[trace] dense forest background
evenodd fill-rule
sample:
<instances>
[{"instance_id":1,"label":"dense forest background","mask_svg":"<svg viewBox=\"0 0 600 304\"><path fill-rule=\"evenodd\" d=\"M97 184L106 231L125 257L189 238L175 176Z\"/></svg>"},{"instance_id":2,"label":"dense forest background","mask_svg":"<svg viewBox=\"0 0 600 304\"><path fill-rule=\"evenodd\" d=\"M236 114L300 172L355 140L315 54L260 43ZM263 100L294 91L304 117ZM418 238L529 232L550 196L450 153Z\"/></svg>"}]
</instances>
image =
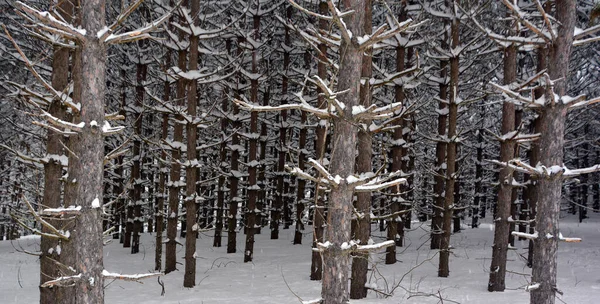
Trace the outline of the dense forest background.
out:
<instances>
[{"instance_id":1,"label":"dense forest background","mask_svg":"<svg viewBox=\"0 0 600 304\"><path fill-rule=\"evenodd\" d=\"M80 265L80 260L102 250L102 244L112 240L138 254L141 233L155 233L155 270L168 273L185 264L184 287L196 286L196 239L199 233L212 235L214 247L227 247L227 254L243 250L245 263L261 254L254 247L254 234L268 234L276 240L284 229L295 230L294 244L300 244L307 233L313 240L312 266L306 270L313 280L323 280L322 302L329 304L366 297L370 251L386 249L385 264L394 264L413 221L429 222L430 249L440 250L438 276L449 276L452 234L479 226L482 220L496 224L488 290L503 291L507 252L517 239L531 239L528 263L533 268L532 303L554 303L557 241L578 242L559 234L559 212L576 214L581 222L600 209L600 157L599 90L600 56L598 42L600 7L593 1L376 1L364 0L326 1L82 1L0 2L0 68L3 72L0 87L0 240L41 233L41 282L42 302L100 303L101 291L68 300L60 290L87 283L76 275L89 267L100 276L102 262ZM387 240L372 242L371 229L386 231ZM103 273L104 277L137 280L154 274L132 276ZM185 246L185 261L176 260L177 246ZM237 238L245 239L244 249L238 246ZM73 273L62 269L76 264Z\"/></svg>"}]
</instances>

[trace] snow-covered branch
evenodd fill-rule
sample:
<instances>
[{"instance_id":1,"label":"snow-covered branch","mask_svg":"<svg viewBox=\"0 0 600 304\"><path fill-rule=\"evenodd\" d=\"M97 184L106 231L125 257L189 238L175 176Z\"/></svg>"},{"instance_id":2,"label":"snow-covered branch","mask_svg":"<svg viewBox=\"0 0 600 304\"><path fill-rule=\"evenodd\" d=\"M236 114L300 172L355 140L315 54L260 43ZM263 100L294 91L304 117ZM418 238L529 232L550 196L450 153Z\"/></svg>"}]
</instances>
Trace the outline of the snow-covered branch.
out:
<instances>
[{"instance_id":1,"label":"snow-covered branch","mask_svg":"<svg viewBox=\"0 0 600 304\"><path fill-rule=\"evenodd\" d=\"M295 95L300 99L300 104L285 104L278 106L265 106L255 105L248 101L247 100L243 101L238 99L234 99L234 102L240 106L241 108L249 111L268 112L280 111L294 109L308 112L313 114L322 119L326 119L330 117L330 113L323 109L316 108L308 104L302 97L303 96L299 94Z\"/></svg>"},{"instance_id":2,"label":"snow-covered branch","mask_svg":"<svg viewBox=\"0 0 600 304\"><path fill-rule=\"evenodd\" d=\"M102 275L103 275L105 279L115 279L129 281L133 281L137 282L142 283L141 280L153 277L161 276L165 274L163 273L154 273L138 274L128 275L115 273L111 273L106 270L103 270Z\"/></svg>"},{"instance_id":3,"label":"snow-covered branch","mask_svg":"<svg viewBox=\"0 0 600 304\"><path fill-rule=\"evenodd\" d=\"M532 234L519 232L515 231L514 231L510 233L513 234L511 235L518 237L524 238L532 240L534 240L538 238L538 233L537 231Z\"/></svg>"},{"instance_id":4,"label":"snow-covered branch","mask_svg":"<svg viewBox=\"0 0 600 304\"><path fill-rule=\"evenodd\" d=\"M110 33L112 29L106 28L102 30L97 33L97 37L103 41L108 44L116 44L129 42L149 38L153 38L149 34L157 29L159 25L166 21L173 14L174 9L157 19L142 27L134 30L119 34L114 34Z\"/></svg>"},{"instance_id":5,"label":"snow-covered branch","mask_svg":"<svg viewBox=\"0 0 600 304\"><path fill-rule=\"evenodd\" d=\"M76 274L78 275L70 276L60 277L56 279L48 281L40 285L40 287L45 288L57 286L60 287L72 286L73 285L82 279L82 275L80 274Z\"/></svg>"},{"instance_id":6,"label":"snow-covered branch","mask_svg":"<svg viewBox=\"0 0 600 304\"><path fill-rule=\"evenodd\" d=\"M40 11L25 4L19 1L15 2L15 6L24 12L34 17L40 21L43 25L47 25L43 29L63 36L70 39L76 39L82 41L85 39L86 30L76 28L69 24L61 21L56 18L50 13L46 11ZM37 26L42 24L36 24Z\"/></svg>"}]
</instances>

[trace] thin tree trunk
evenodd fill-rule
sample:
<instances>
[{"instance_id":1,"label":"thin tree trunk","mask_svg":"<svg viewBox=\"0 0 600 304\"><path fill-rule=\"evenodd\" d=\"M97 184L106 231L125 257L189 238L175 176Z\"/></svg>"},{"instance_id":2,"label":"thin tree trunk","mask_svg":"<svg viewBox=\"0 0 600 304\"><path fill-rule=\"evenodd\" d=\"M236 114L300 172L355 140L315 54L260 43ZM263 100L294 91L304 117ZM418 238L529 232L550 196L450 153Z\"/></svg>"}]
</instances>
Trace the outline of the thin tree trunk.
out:
<instances>
[{"instance_id":1,"label":"thin tree trunk","mask_svg":"<svg viewBox=\"0 0 600 304\"><path fill-rule=\"evenodd\" d=\"M438 277L449 277L450 238L454 201L454 185L456 177L455 175L456 152L457 128L458 106L459 64L459 55L450 58L450 92L448 101L449 105L448 124L448 136L446 164L447 168L446 173L445 196L443 214L443 223L442 227L443 231L442 237L440 243L440 252ZM451 48L454 49L458 47L459 43L459 29L460 21L454 18L451 23Z\"/></svg>"},{"instance_id":2,"label":"thin tree trunk","mask_svg":"<svg viewBox=\"0 0 600 304\"><path fill-rule=\"evenodd\" d=\"M141 62L141 57L137 65L136 78L136 88L135 107L136 111L139 111L135 117L134 128L133 162L131 173L132 177L133 187L131 202L133 205L133 217L127 220L133 220L131 254L139 253L140 235L143 231L142 214L142 208L143 202L142 197L143 185L143 179L141 178L142 162L141 140L143 120L142 110L144 97L145 94L144 83L146 79L147 69L147 65Z\"/></svg>"},{"instance_id":3,"label":"thin tree trunk","mask_svg":"<svg viewBox=\"0 0 600 304\"><path fill-rule=\"evenodd\" d=\"M358 213L362 215L352 222L352 240L358 240L363 245L367 244L370 237L371 229L371 218L370 220L372 196L371 192L362 192L356 194L356 200L355 207ZM352 253L350 299L361 299L367 297L367 288L364 286L367 282L367 274L369 262L369 253ZM357 174L372 173L372 137L367 131L361 129L358 133L358 155L356 159L356 170ZM372 48L368 48L364 53L362 61L361 76L364 79L370 79L372 75ZM364 34L368 35L372 34L372 4L371 0L364 0L364 17L363 26ZM371 95L371 90L369 81L365 81L360 87L359 102L362 107L367 108L372 104ZM370 121L361 121L366 125L370 125Z\"/></svg>"},{"instance_id":4,"label":"thin tree trunk","mask_svg":"<svg viewBox=\"0 0 600 304\"><path fill-rule=\"evenodd\" d=\"M59 208L61 205L61 188L62 164L58 157L63 156L63 149L61 143L64 139L62 135L48 128L46 147L46 151L48 158L53 160L44 164L44 179L43 208ZM60 261L60 256L56 246L60 245L59 241L46 237L42 236L40 242L40 285L46 282L60 277L60 270L52 260ZM60 92L66 88L69 82L69 49L57 46L54 50L52 61L52 72L51 83L53 88ZM66 120L66 109L60 100L54 99L47 110L49 114L59 119ZM52 304L57 302L56 295L57 288L44 288L40 287L40 304ZM63 1L59 5L57 10L66 22L71 22L74 11L74 7L71 1ZM60 227L61 221L48 220L49 223L55 227ZM42 225L42 232L50 233L49 229ZM3 240L3 232L0 239Z\"/></svg>"},{"instance_id":5,"label":"thin tree trunk","mask_svg":"<svg viewBox=\"0 0 600 304\"><path fill-rule=\"evenodd\" d=\"M254 246L254 239L256 222L257 204L258 192L260 188L257 183L257 171L260 164L258 161L258 140L260 135L258 132L258 112L252 111L250 114L250 135L248 161L248 196L245 227L246 229L246 240L244 254L244 262L250 262L253 260ZM251 103L258 104L259 83L257 78L251 79ZM255 41L260 41L260 15L253 15L253 22L254 37ZM259 62L258 53L258 49L253 49L252 56L252 73L257 75Z\"/></svg>"},{"instance_id":6,"label":"thin tree trunk","mask_svg":"<svg viewBox=\"0 0 600 304\"><path fill-rule=\"evenodd\" d=\"M312 248L317 248L317 243L323 242L324 227L325 221L325 197L326 193L321 189L321 185L315 184L315 204L313 226L313 237ZM315 145L316 155L321 163L326 154L327 144L327 121L321 120L316 129L316 141ZM311 267L310 280L322 280L323 261L319 252L313 251L311 259ZM327 75L327 46L324 42L318 45L319 51L319 60L317 66L317 74L322 79L326 79ZM327 103L320 89L318 89L318 107L322 109L327 107ZM328 11L327 3L322 0L319 4L319 12L326 15ZM319 19L319 28L322 30L327 30L329 23L325 20Z\"/></svg>"},{"instance_id":7,"label":"thin tree trunk","mask_svg":"<svg viewBox=\"0 0 600 304\"><path fill-rule=\"evenodd\" d=\"M167 237L165 249L165 274L176 270L177 256L176 258L178 241L177 240L177 231L179 207L180 193L182 185L180 181L181 175L181 150L177 148L172 148L171 163L170 180L168 184L169 190L169 194L167 226ZM177 80L176 94L177 106L183 106L183 99L185 98L186 90L185 83L186 81L183 77ZM174 123L173 140L175 143L182 144L183 138L183 125L180 123ZM178 53L178 68L183 71L187 70L186 66L187 52L181 49ZM179 114L175 116L175 121L183 121L183 116Z\"/></svg>"},{"instance_id":8,"label":"thin tree trunk","mask_svg":"<svg viewBox=\"0 0 600 304\"><path fill-rule=\"evenodd\" d=\"M505 285L506 263L510 228L510 224L508 219L511 214L512 188L513 170L508 167L505 167L500 170L497 206L497 213L494 218L495 227L492 260L490 267L490 273L488 285L488 291L505 291ZM517 63L517 51L516 46L512 45L504 49L504 85L508 85L516 81ZM510 100L505 100L503 104L501 133L503 137L509 137L511 132L515 130L515 104ZM507 163L514 158L515 144L513 140L508 138L500 143L500 162Z\"/></svg>"},{"instance_id":9,"label":"thin tree trunk","mask_svg":"<svg viewBox=\"0 0 600 304\"><path fill-rule=\"evenodd\" d=\"M184 201L186 208L186 225L185 264L185 269L183 287L191 288L195 286L196 266L196 241L198 232L197 215L197 205L196 200L198 196L196 192L197 170L198 163L196 147L197 145L197 124L192 121L188 121L186 125L187 147L186 151L187 159L185 168L186 172L186 196ZM197 115L198 94L197 93L197 80L190 80L187 84L187 114L194 120ZM199 55L197 46L199 41L199 37L191 33L190 40L188 71L196 71L198 68L198 61ZM200 11L200 0L190 0L190 13L194 20L194 26L199 26L198 14Z\"/></svg>"}]
</instances>

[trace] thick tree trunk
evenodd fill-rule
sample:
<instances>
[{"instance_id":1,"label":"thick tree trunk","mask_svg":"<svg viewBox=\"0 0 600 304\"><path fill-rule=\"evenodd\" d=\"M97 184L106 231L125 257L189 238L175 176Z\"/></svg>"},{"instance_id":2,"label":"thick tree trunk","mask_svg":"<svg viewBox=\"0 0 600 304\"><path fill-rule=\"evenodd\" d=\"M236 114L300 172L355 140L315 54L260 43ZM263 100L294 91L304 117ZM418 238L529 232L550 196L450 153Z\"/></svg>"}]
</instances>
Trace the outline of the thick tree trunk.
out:
<instances>
[{"instance_id":1,"label":"thick tree trunk","mask_svg":"<svg viewBox=\"0 0 600 304\"><path fill-rule=\"evenodd\" d=\"M69 244L63 247L60 261L73 268L76 275L82 276L75 283L73 288L65 289L56 303L104 303L103 250L102 221L101 217L103 197L104 141L102 131L104 123L105 73L106 48L99 40L96 33L105 27L105 2L101 0L84 1L81 8L81 27L86 31L86 35L75 55L73 73L75 80L73 98L81 104L81 109L74 119L74 123L85 123L84 127L75 135L70 136L70 150L78 157L69 156L69 181L65 186L65 205L81 206L81 210L71 224Z\"/></svg>"},{"instance_id":2,"label":"thick tree trunk","mask_svg":"<svg viewBox=\"0 0 600 304\"><path fill-rule=\"evenodd\" d=\"M322 252L323 262L322 296L324 304L338 304L347 303L348 297L349 251L342 249L341 245L350 240L353 193L353 189L347 184L346 178L354 173L353 161L355 157L357 138L357 129L351 120L353 107L359 105L360 83L363 55L364 51L359 49L356 40L350 42L342 40L340 48L340 61L337 91L348 91L338 96L339 101L346 106L342 117L333 118L334 130L332 138L332 145L331 161L329 169L332 175L343 177L338 185L332 188L330 194L326 233L326 240L331 244ZM342 9L355 11L344 20L354 37L360 37L364 35L365 0L342 0Z\"/></svg>"},{"instance_id":3,"label":"thick tree trunk","mask_svg":"<svg viewBox=\"0 0 600 304\"><path fill-rule=\"evenodd\" d=\"M555 94L562 96L567 93L568 82L569 62L573 40L573 36L576 19L576 1L560 0L555 0L556 18L559 23L557 37L554 42L549 48L548 71L550 78L555 81L554 88L548 87L545 92L547 104L542 108L539 118L541 123L541 135L539 140L540 152L540 163L547 168L554 166L563 167L564 132L567 109L567 105L559 103L551 104L550 101ZM555 301L557 268L556 263L559 229L559 218L562 184L562 174L558 173L540 177L536 189L538 202L537 203L536 229L540 237L534 240L533 272L532 283L539 284L538 288L530 291L532 304L543 303L553 304Z\"/></svg>"},{"instance_id":4,"label":"thick tree trunk","mask_svg":"<svg viewBox=\"0 0 600 304\"><path fill-rule=\"evenodd\" d=\"M488 286L488 291L504 291L505 287L505 280L507 253L510 230L510 224L508 219L511 214L512 190L513 170L508 167L505 167L500 170L497 206L497 214L494 219L495 224L493 249ZM506 139L500 143L500 161L506 164L514 158L515 142L509 139L510 135L509 133L515 130L515 104L510 100L505 100L503 104L501 132ZM516 46L512 45L504 49L504 85L508 85L516 81L517 61L517 51Z\"/></svg>"}]
</instances>

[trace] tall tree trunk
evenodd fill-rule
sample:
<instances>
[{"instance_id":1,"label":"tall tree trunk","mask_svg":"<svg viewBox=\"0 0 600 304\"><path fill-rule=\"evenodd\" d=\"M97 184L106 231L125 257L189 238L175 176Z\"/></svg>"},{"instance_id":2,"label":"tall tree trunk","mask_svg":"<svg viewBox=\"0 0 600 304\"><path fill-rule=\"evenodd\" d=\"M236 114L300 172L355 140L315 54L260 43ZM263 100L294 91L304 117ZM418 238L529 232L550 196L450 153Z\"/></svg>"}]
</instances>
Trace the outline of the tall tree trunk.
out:
<instances>
[{"instance_id":1,"label":"tall tree trunk","mask_svg":"<svg viewBox=\"0 0 600 304\"><path fill-rule=\"evenodd\" d=\"M146 79L147 69L147 65L141 62L144 59L138 58L139 61L136 66L137 67L136 76L136 87L135 108L136 113L134 125L133 165L131 171L133 186L132 196L130 204L133 204L133 217L127 220L133 220L132 234L131 253L134 254L139 252L140 236L143 230L142 215L142 206L145 202L142 200L143 180L141 177L142 165L142 159L141 142L143 119L142 111L144 96L145 94L144 83Z\"/></svg>"},{"instance_id":2,"label":"tall tree trunk","mask_svg":"<svg viewBox=\"0 0 600 304\"><path fill-rule=\"evenodd\" d=\"M165 169L164 161L166 161L167 157L166 151L162 149L159 164L159 176L158 187L156 221L155 253L155 270L158 271L162 270L163 239L163 233L165 229L164 214L165 210L164 203L166 195L166 187L167 174L164 170ZM169 114L165 113L162 116L161 141L165 141L168 136ZM170 81L165 79L164 86L164 92L163 99L165 102L170 100L171 90ZM165 65L170 67L171 63L171 52L168 50L165 56L166 60Z\"/></svg>"},{"instance_id":3,"label":"tall tree trunk","mask_svg":"<svg viewBox=\"0 0 600 304\"><path fill-rule=\"evenodd\" d=\"M533 274L532 282L540 284L538 288L530 291L531 303L546 303L551 304L555 303L556 283L556 260L559 230L559 219L562 184L562 173L539 177L536 189L538 201L537 206L536 229L540 237L534 240ZM554 42L549 48L548 71L550 77L554 82L554 88L547 86L545 94L546 99L549 103L555 95L564 96L567 92L568 82L569 62L573 40L574 29L576 20L576 1L555 0L556 18L559 23L557 37ZM547 168L554 166L563 167L564 132L567 109L567 105L560 103L545 105L541 110L539 118L541 122L541 135L539 140L540 150L540 163ZM554 237L545 237L550 235Z\"/></svg>"},{"instance_id":4,"label":"tall tree trunk","mask_svg":"<svg viewBox=\"0 0 600 304\"><path fill-rule=\"evenodd\" d=\"M167 227L167 237L165 249L165 274L176 270L177 256L176 258L178 241L177 240L177 233L180 193L182 185L180 181L181 177L181 150L177 148L172 148L170 178L168 185L169 193ZM186 81L183 77L177 80L176 89L176 95L177 105L183 107L183 101L186 95ZM180 123L174 123L173 142L182 145L183 137L183 125ZM187 53L185 50L178 50L178 68L185 72L186 68ZM183 116L179 114L175 116L175 121L184 121Z\"/></svg>"},{"instance_id":5,"label":"tall tree trunk","mask_svg":"<svg viewBox=\"0 0 600 304\"><path fill-rule=\"evenodd\" d=\"M500 170L499 177L499 182L497 206L497 213L493 220L495 224L493 249L488 286L488 291L504 291L505 286L506 263L510 228L510 224L508 219L511 214L513 170L508 167L504 167ZM515 130L515 104L510 100L505 100L503 104L501 132L505 140L501 141L500 146L500 162L507 163L514 158L515 142L510 138L510 133ZM511 45L504 50L504 85L508 85L516 81L517 63L517 50L515 45ZM508 26L512 27L512 20Z\"/></svg>"},{"instance_id":6,"label":"tall tree trunk","mask_svg":"<svg viewBox=\"0 0 600 304\"><path fill-rule=\"evenodd\" d=\"M458 104L459 66L459 57L456 55L450 59L450 92L448 101L449 105L448 124L448 136L446 164L446 173L445 196L443 214L443 223L442 227L443 231L442 237L440 243L440 252L438 277L448 277L449 273L450 239L453 209L454 203L454 185L456 177L455 175L456 151L457 132ZM459 32L460 20L456 18L451 21L451 48L456 49L459 45Z\"/></svg>"},{"instance_id":7,"label":"tall tree trunk","mask_svg":"<svg viewBox=\"0 0 600 304\"><path fill-rule=\"evenodd\" d=\"M324 227L325 221L325 197L326 193L321 189L321 185L315 184L315 202L313 226L313 239L312 248L317 248L317 243L323 242ZM327 144L327 121L320 120L315 132L316 134L316 141L315 145L316 155L321 163L326 154ZM311 267L310 280L322 280L323 261L319 252L313 251L311 259ZM327 45L324 43L318 44L319 52L317 67L317 74L322 79L326 79L327 75ZM327 107L327 103L320 89L318 89L318 107L322 109ZM324 14L328 13L327 3L324 0L319 3L319 13ZM322 30L327 30L329 23L325 20L319 19L319 28Z\"/></svg>"},{"instance_id":8,"label":"tall tree trunk","mask_svg":"<svg viewBox=\"0 0 600 304\"><path fill-rule=\"evenodd\" d=\"M248 161L248 196L245 227L246 227L246 240L244 254L244 262L250 262L253 260L254 246L254 237L256 229L256 220L258 192L260 188L257 183L257 171L260 164L258 161L258 140L260 136L258 132L258 112L252 111L250 114L250 135ZM257 78L252 78L251 83L251 102L258 105L259 82ZM253 15L253 20L254 38L256 42L260 41L260 15ZM252 73L257 75L259 63L258 51L255 47L252 52Z\"/></svg>"},{"instance_id":9,"label":"tall tree trunk","mask_svg":"<svg viewBox=\"0 0 600 304\"><path fill-rule=\"evenodd\" d=\"M340 49L340 61L337 91L348 91L338 96L339 101L346 106L342 117L333 117L334 131L332 137L332 146L331 161L329 169L332 175L344 177L337 186L331 189L327 218L326 239L331 245L326 249L322 251L323 263L322 296L324 304L340 304L348 301L349 252L341 247L342 243L350 241L352 207L353 197L353 188L347 183L346 178L354 173L353 161L355 157L357 138L357 129L351 119L353 107L359 105L360 83L363 54L356 41L350 42L342 39ZM365 0L342 0L342 9L355 11L351 15L345 18L345 23L356 38L364 35Z\"/></svg>"},{"instance_id":10,"label":"tall tree trunk","mask_svg":"<svg viewBox=\"0 0 600 304\"><path fill-rule=\"evenodd\" d=\"M442 140L446 136L446 132L448 117L448 107L444 101L447 100L448 89L447 78L447 61L441 61L440 66L440 76L441 82L439 85L439 97L440 99L438 111L438 135L440 139L436 144L436 158L435 167L436 173L434 177L434 199L433 214L431 228L431 240L430 249L440 249L443 230L444 191L445 177L445 163L447 144ZM442 45L448 44L443 40Z\"/></svg>"},{"instance_id":11,"label":"tall tree trunk","mask_svg":"<svg viewBox=\"0 0 600 304\"><path fill-rule=\"evenodd\" d=\"M50 160L44 166L44 181L43 204L44 208L57 208L61 207L61 188L62 164L59 157L63 156L63 149L61 143L64 140L62 135L48 128L46 147L46 152ZM60 256L56 246L61 244L59 241L46 237L42 236L40 242L40 285L46 282L60 277L60 270L52 260L60 261ZM66 88L69 82L69 49L63 47L55 46L52 61L52 73L51 82L52 86L56 91L61 92ZM51 103L48 109L49 114L59 119L66 120L65 107L60 100L54 99ZM63 1L58 6L57 10L66 22L72 22L74 11L74 7L71 1ZM57 288L44 288L40 287L40 304L52 304L57 302L56 295ZM55 227L60 227L60 221L48 220L49 223ZM49 229L42 225L42 232L46 233L50 233ZM4 235L0 235L1 241Z\"/></svg>"},{"instance_id":12,"label":"tall tree trunk","mask_svg":"<svg viewBox=\"0 0 600 304\"><path fill-rule=\"evenodd\" d=\"M195 287L196 265L196 241L198 232L197 215L197 197L196 188L198 159L196 150L197 142L197 125L194 121L197 115L198 94L197 93L197 81L193 79L187 82L187 113L192 121L188 121L186 125L187 146L186 153L187 157L186 168L186 195L185 199L186 213L186 224L185 269L183 286L190 288ZM198 47L199 37L191 33L190 40L188 71L196 71L198 68L198 57L199 59ZM190 13L193 17L194 26L198 26L200 22L198 15L200 11L200 0L190 0Z\"/></svg>"},{"instance_id":13,"label":"tall tree trunk","mask_svg":"<svg viewBox=\"0 0 600 304\"><path fill-rule=\"evenodd\" d=\"M70 244L64 248L61 255L65 254L63 262L73 268L80 277L69 292L63 294L64 298L57 301L61 303L69 303L71 298L76 303L104 303L103 250L102 221L101 217L103 197L104 142L102 128L104 124L105 70L106 51L105 46L98 38L96 33L105 27L105 0L91 0L83 2L81 9L81 26L86 32L85 39L81 43L74 59L75 64L73 78L77 80L74 85L74 100L81 104L81 110L74 118L74 123L84 123L85 125L77 135L70 136L70 150L78 157L69 156L69 192L65 184L65 205L81 206L80 214L73 219L73 226L70 230Z\"/></svg>"},{"instance_id":14,"label":"tall tree trunk","mask_svg":"<svg viewBox=\"0 0 600 304\"><path fill-rule=\"evenodd\" d=\"M371 192L362 192L356 194L356 200L355 207L357 211L361 216L352 222L352 240L358 240L361 244L366 245L370 237L371 229L371 208L372 196ZM367 288L364 286L367 282L367 274L369 262L369 252L352 254L350 299L361 299L367 297ZM356 159L356 170L357 174L372 173L372 138L368 131L361 129L358 133L358 155ZM361 77L366 80L360 87L359 104L367 109L372 103L371 97L371 88L368 80L372 77L372 48L368 48L364 53L362 61L361 73ZM364 34L368 35L372 34L372 4L371 0L364 0L364 17L363 26ZM366 125L370 125L370 121L362 121Z\"/></svg>"}]
</instances>

